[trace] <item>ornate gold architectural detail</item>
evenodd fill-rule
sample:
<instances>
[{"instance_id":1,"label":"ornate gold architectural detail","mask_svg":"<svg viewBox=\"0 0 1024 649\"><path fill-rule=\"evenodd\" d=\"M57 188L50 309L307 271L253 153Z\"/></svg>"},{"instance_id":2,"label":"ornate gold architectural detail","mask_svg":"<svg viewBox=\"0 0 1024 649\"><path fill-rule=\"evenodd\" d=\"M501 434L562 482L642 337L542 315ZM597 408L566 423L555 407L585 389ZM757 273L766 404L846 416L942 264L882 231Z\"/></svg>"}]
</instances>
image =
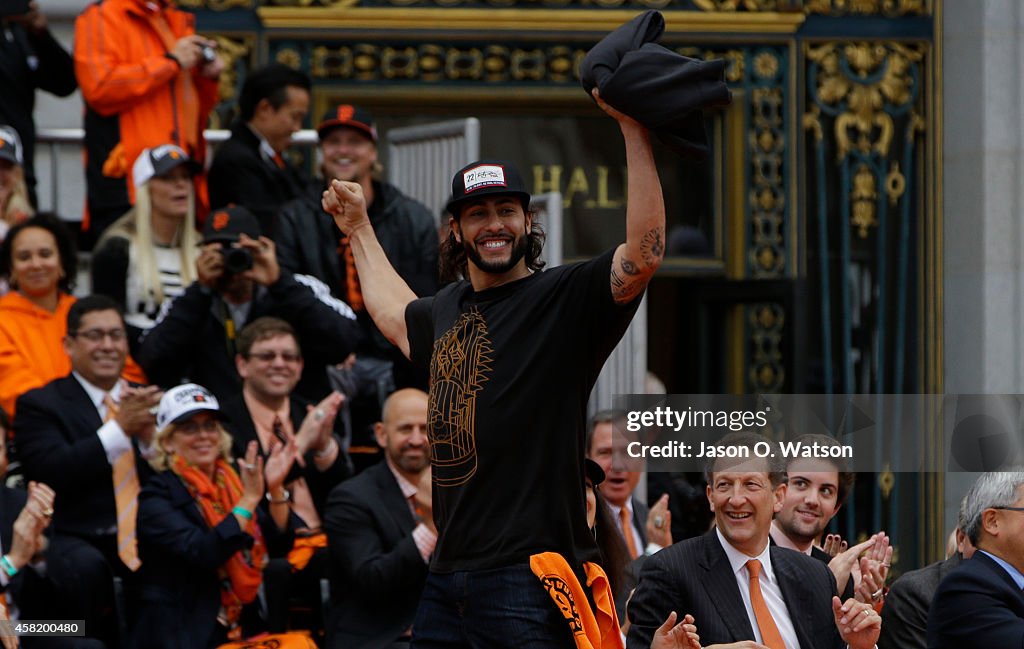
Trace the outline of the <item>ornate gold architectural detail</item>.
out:
<instances>
[{"instance_id":1,"label":"ornate gold architectural detail","mask_svg":"<svg viewBox=\"0 0 1024 649\"><path fill-rule=\"evenodd\" d=\"M254 0L178 0L177 5L180 7L190 9L200 9L204 8L216 11L222 11L233 8L254 8L255 4Z\"/></svg>"},{"instance_id":2,"label":"ornate gold architectural detail","mask_svg":"<svg viewBox=\"0 0 1024 649\"><path fill-rule=\"evenodd\" d=\"M289 66L296 69L299 69L301 65L301 57L299 52L292 48L283 48L276 53L275 60L278 62Z\"/></svg>"},{"instance_id":3,"label":"ornate gold architectural detail","mask_svg":"<svg viewBox=\"0 0 1024 649\"><path fill-rule=\"evenodd\" d=\"M885 189L887 195L889 199L890 205L895 206L904 193L906 188L906 178L900 171L899 162L893 162L889 173L886 178Z\"/></svg>"},{"instance_id":4,"label":"ornate gold architectural detail","mask_svg":"<svg viewBox=\"0 0 1024 649\"><path fill-rule=\"evenodd\" d=\"M875 184L875 177L871 172L867 165L861 164L854 175L853 186L850 197L852 206L851 217L851 224L857 227L859 237L864 238L868 237L869 228L877 227L878 223L876 216L877 190Z\"/></svg>"},{"instance_id":5,"label":"ornate gold architectural detail","mask_svg":"<svg viewBox=\"0 0 1024 649\"><path fill-rule=\"evenodd\" d=\"M704 11L735 11L739 9L743 9L749 11L773 11L778 9L780 4L785 5L790 4L785 0L694 0L694 4L700 9Z\"/></svg>"},{"instance_id":6,"label":"ornate gold architectural detail","mask_svg":"<svg viewBox=\"0 0 1024 649\"><path fill-rule=\"evenodd\" d=\"M778 277L784 275L786 268L785 241L784 237L786 202L783 184L785 147L784 127L782 114L783 92L779 87L755 88L752 93L752 129L749 135L751 163L751 183L749 194L752 233L750 246L748 250L752 264L752 276L761 278Z\"/></svg>"},{"instance_id":7,"label":"ornate gold architectural detail","mask_svg":"<svg viewBox=\"0 0 1024 649\"><path fill-rule=\"evenodd\" d=\"M930 13L930 9L926 0L805 0L805 9L808 13L832 15L883 15L889 17L916 15L926 15Z\"/></svg>"},{"instance_id":8,"label":"ornate gold architectural detail","mask_svg":"<svg viewBox=\"0 0 1024 649\"><path fill-rule=\"evenodd\" d=\"M743 81L745 77L746 54L744 50L734 49L723 51L704 50L693 47L679 47L674 50L681 55L704 60L725 59L729 64L725 71L726 81L731 84L737 84Z\"/></svg>"},{"instance_id":9,"label":"ornate gold architectural detail","mask_svg":"<svg viewBox=\"0 0 1024 649\"><path fill-rule=\"evenodd\" d=\"M330 48L323 46L317 46L312 49L310 63L310 73L315 78L337 77L346 78L352 76L353 64L352 50L348 47Z\"/></svg>"},{"instance_id":10,"label":"ornate gold architectural detail","mask_svg":"<svg viewBox=\"0 0 1024 649\"><path fill-rule=\"evenodd\" d=\"M750 328L750 342L752 347L748 369L748 375L753 392L776 393L782 390L786 376L781 351L782 332L786 321L785 312L781 304L773 303L760 303L747 306L747 321Z\"/></svg>"},{"instance_id":11,"label":"ornate gold architectural detail","mask_svg":"<svg viewBox=\"0 0 1024 649\"><path fill-rule=\"evenodd\" d=\"M878 483L883 499L888 500L895 485L895 476L887 464L878 476Z\"/></svg>"},{"instance_id":12,"label":"ornate gold architectural detail","mask_svg":"<svg viewBox=\"0 0 1024 649\"><path fill-rule=\"evenodd\" d=\"M920 48L894 43L855 43L842 46L834 44L808 48L807 58L819 65L815 99L823 105L841 109L835 120L835 137L837 144L837 158L842 159L854 148L865 154L873 149L882 156L888 156L893 136L893 119L885 110L886 106L903 106L910 102L914 84L920 82L910 74L911 66L922 59L924 53Z\"/></svg>"},{"instance_id":13,"label":"ornate gold architectural detail","mask_svg":"<svg viewBox=\"0 0 1024 649\"><path fill-rule=\"evenodd\" d=\"M244 42L221 36L212 36L217 44L217 52L223 59L226 67L220 77L218 95L220 102L230 101L237 97L239 89L239 60L247 59L251 53L251 47Z\"/></svg>"}]
</instances>

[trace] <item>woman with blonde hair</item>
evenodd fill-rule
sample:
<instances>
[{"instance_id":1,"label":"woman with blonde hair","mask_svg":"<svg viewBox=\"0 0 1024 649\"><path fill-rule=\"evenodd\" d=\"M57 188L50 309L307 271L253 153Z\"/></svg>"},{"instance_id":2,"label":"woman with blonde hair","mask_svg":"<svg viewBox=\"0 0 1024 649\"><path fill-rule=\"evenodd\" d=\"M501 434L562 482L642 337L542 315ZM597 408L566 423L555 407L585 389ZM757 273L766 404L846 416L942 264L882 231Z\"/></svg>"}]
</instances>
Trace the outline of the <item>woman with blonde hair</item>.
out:
<instances>
[{"instance_id":1,"label":"woman with blonde hair","mask_svg":"<svg viewBox=\"0 0 1024 649\"><path fill-rule=\"evenodd\" d=\"M202 169L178 146L168 144L144 150L134 163L132 176L136 186L136 202L133 208L118 220L100 237L92 256L92 292L107 295L123 305L133 350L140 334L152 327L165 299L178 296L194 281L198 239L195 227L195 202L193 178Z\"/></svg>"},{"instance_id":2,"label":"woman with blonde hair","mask_svg":"<svg viewBox=\"0 0 1024 649\"><path fill-rule=\"evenodd\" d=\"M182 384L164 393L157 411L156 455L150 462L158 472L145 485L138 499L137 534L140 566L140 600L135 646L147 649L209 649L265 630L256 599L267 557L284 556L291 547L294 527L283 482L296 456L296 446L277 445L264 463L253 441L236 470L228 455L232 440L221 424L219 404L211 392L196 384Z\"/></svg>"},{"instance_id":3,"label":"woman with blonde hair","mask_svg":"<svg viewBox=\"0 0 1024 649\"><path fill-rule=\"evenodd\" d=\"M0 241L3 241L10 228L34 215L34 210L29 201L23 166L23 152L20 139L16 131L9 126L0 125Z\"/></svg>"}]
</instances>

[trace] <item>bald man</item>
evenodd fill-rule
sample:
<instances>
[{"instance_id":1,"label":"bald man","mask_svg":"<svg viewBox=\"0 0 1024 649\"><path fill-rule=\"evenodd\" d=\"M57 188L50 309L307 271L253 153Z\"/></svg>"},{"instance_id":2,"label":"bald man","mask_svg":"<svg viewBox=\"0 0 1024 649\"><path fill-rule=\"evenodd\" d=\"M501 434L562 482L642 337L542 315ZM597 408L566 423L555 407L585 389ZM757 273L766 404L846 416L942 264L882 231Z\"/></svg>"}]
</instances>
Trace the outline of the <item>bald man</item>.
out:
<instances>
[{"instance_id":1,"label":"bald man","mask_svg":"<svg viewBox=\"0 0 1024 649\"><path fill-rule=\"evenodd\" d=\"M411 627L427 575L428 564L437 538L431 511L430 452L426 431L428 416L428 394L416 389L403 389L393 393L382 406L382 421L375 425L376 440L383 450L385 460L367 469L356 477L336 487L329 496L325 517L331 563L332 623L328 628L328 647L378 649L408 646Z\"/></svg>"}]
</instances>

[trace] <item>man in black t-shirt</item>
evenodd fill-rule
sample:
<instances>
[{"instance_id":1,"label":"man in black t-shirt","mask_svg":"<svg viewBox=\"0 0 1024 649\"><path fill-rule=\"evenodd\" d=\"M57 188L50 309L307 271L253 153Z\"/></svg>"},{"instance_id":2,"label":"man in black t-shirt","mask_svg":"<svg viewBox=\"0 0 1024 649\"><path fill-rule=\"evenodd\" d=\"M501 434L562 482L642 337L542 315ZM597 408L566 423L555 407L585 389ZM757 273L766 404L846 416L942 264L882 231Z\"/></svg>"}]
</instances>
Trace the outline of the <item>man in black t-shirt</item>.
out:
<instances>
[{"instance_id":1,"label":"man in black t-shirt","mask_svg":"<svg viewBox=\"0 0 1024 649\"><path fill-rule=\"evenodd\" d=\"M664 203L646 128L600 101L600 106L617 121L625 141L628 171L627 242L590 261L540 272L543 236L528 209L530 197L517 170L507 162L481 161L466 166L453 177L449 238L441 245L442 269L464 276L431 298L418 299L390 265L372 230L359 184L335 181L324 194L323 207L350 238L367 308L380 330L413 361L431 367L429 432L433 467L433 512L439 536L413 632L413 647L574 647L568 624L532 569L531 558L546 552L561 556L578 578L583 562L599 558L585 519L584 452L586 402L601 367L629 324L645 288L663 258Z\"/></svg>"}]
</instances>

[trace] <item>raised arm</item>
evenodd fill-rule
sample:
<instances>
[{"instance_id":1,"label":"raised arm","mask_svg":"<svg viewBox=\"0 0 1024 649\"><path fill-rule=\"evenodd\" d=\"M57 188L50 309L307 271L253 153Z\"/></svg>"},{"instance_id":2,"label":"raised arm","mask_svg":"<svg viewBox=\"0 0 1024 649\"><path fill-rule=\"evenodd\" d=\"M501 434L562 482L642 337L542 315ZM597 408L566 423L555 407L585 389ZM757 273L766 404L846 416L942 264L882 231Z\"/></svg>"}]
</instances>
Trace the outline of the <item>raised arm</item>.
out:
<instances>
[{"instance_id":1,"label":"raised arm","mask_svg":"<svg viewBox=\"0 0 1024 649\"><path fill-rule=\"evenodd\" d=\"M334 180L323 195L322 204L325 211L333 217L338 227L348 235L362 289L365 305L374 322L383 334L409 358L410 350L405 319L405 308L417 297L389 262L371 226L362 190L358 183Z\"/></svg>"},{"instance_id":2,"label":"raised arm","mask_svg":"<svg viewBox=\"0 0 1024 649\"><path fill-rule=\"evenodd\" d=\"M599 106L617 121L623 135L626 153L627 176L626 240L615 252L610 275L612 296L616 303L623 304L630 302L643 291L660 264L664 254L665 244L665 211L661 186L647 129L638 122L605 103L595 87L592 93Z\"/></svg>"}]
</instances>

